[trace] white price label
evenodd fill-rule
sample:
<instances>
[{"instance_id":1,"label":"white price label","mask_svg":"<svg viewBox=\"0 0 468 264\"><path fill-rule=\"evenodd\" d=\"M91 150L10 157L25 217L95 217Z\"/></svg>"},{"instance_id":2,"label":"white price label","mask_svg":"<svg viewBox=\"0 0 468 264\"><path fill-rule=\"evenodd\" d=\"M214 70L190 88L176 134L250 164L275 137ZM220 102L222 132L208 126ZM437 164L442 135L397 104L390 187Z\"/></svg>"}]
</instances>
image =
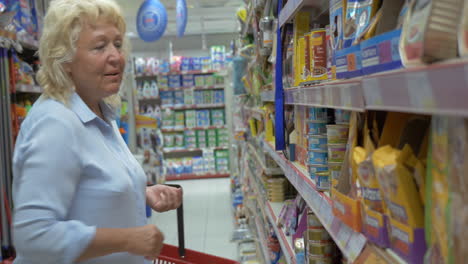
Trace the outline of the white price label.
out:
<instances>
[{"instance_id":1,"label":"white price label","mask_svg":"<svg viewBox=\"0 0 468 264\"><path fill-rule=\"evenodd\" d=\"M332 222L334 217L331 205L325 200L327 199L323 199L323 203L321 209L321 214L323 217L323 219L326 223L331 225Z\"/></svg>"},{"instance_id":2,"label":"white price label","mask_svg":"<svg viewBox=\"0 0 468 264\"><path fill-rule=\"evenodd\" d=\"M380 90L380 86L378 78L371 78L367 79L364 79L362 83L364 94L366 101L367 104L373 106L379 106L383 105L383 101L382 96Z\"/></svg>"},{"instance_id":3,"label":"white price label","mask_svg":"<svg viewBox=\"0 0 468 264\"><path fill-rule=\"evenodd\" d=\"M406 74L407 85L408 95L410 99L410 107L421 108L426 108L431 109L435 107L435 102L432 90L432 86L430 82L428 73L425 71L421 72L414 72Z\"/></svg>"},{"instance_id":4,"label":"white price label","mask_svg":"<svg viewBox=\"0 0 468 264\"><path fill-rule=\"evenodd\" d=\"M358 233L353 233L347 244L345 251L347 252L347 256L353 263L357 257L358 257L365 246L366 242L366 239L362 234Z\"/></svg>"},{"instance_id":5,"label":"white price label","mask_svg":"<svg viewBox=\"0 0 468 264\"><path fill-rule=\"evenodd\" d=\"M323 104L328 105L333 105L333 89L334 91L335 87L328 87L328 89L322 89L323 91Z\"/></svg>"},{"instance_id":6,"label":"white price label","mask_svg":"<svg viewBox=\"0 0 468 264\"><path fill-rule=\"evenodd\" d=\"M338 232L337 236L338 242L342 248L345 248L353 232L347 225L343 224L344 225L341 225L340 229Z\"/></svg>"}]
</instances>

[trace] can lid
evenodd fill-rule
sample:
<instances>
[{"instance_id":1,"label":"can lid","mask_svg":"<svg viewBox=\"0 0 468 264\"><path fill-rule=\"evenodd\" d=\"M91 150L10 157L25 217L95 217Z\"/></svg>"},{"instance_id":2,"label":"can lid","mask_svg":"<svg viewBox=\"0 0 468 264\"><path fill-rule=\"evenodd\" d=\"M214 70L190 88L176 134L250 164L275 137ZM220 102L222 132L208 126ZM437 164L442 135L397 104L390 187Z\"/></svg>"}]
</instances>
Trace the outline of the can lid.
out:
<instances>
[{"instance_id":1,"label":"can lid","mask_svg":"<svg viewBox=\"0 0 468 264\"><path fill-rule=\"evenodd\" d=\"M329 177L329 171L323 171L322 172L318 172L314 173L317 175L315 176Z\"/></svg>"}]
</instances>

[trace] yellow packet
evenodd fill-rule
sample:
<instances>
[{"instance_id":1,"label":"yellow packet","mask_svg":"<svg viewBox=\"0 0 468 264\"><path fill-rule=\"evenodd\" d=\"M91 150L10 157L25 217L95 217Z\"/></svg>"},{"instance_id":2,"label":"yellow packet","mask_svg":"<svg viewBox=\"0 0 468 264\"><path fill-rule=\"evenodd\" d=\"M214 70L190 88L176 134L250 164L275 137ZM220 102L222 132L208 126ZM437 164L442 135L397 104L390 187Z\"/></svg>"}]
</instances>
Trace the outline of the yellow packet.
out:
<instances>
[{"instance_id":1,"label":"yellow packet","mask_svg":"<svg viewBox=\"0 0 468 264\"><path fill-rule=\"evenodd\" d=\"M368 153L364 148L360 147L355 147L353 153L353 161L357 167L357 173L360 181L362 185L362 195L364 203L372 209L381 213L384 213L384 209L385 205L383 201L379 183L376 177L373 165Z\"/></svg>"},{"instance_id":2,"label":"yellow packet","mask_svg":"<svg viewBox=\"0 0 468 264\"><path fill-rule=\"evenodd\" d=\"M414 169L410 164L405 164L406 160L413 158L414 155L409 145L405 145L402 151L393 148L387 145L378 149L373 153L372 158L378 181L391 217L396 220L413 228L424 227L424 213L418 190L412 176Z\"/></svg>"}]
</instances>

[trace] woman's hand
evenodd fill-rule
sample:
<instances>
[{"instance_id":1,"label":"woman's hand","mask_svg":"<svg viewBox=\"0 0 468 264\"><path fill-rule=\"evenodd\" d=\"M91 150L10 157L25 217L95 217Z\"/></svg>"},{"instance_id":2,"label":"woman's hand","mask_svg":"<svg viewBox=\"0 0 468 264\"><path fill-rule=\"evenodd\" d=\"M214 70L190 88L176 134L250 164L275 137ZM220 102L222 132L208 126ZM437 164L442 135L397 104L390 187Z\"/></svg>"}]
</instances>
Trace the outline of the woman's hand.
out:
<instances>
[{"instance_id":1,"label":"woman's hand","mask_svg":"<svg viewBox=\"0 0 468 264\"><path fill-rule=\"evenodd\" d=\"M159 255L163 246L164 234L154 225L146 225L146 226L131 228L127 242L127 249L126 251L132 254L141 256L145 256L146 259L151 260L156 259Z\"/></svg>"},{"instance_id":2,"label":"woman's hand","mask_svg":"<svg viewBox=\"0 0 468 264\"><path fill-rule=\"evenodd\" d=\"M181 205L182 201L182 189L158 184L159 185L150 186L146 188L146 201L149 206L154 210L158 212L163 212L175 209Z\"/></svg>"}]
</instances>

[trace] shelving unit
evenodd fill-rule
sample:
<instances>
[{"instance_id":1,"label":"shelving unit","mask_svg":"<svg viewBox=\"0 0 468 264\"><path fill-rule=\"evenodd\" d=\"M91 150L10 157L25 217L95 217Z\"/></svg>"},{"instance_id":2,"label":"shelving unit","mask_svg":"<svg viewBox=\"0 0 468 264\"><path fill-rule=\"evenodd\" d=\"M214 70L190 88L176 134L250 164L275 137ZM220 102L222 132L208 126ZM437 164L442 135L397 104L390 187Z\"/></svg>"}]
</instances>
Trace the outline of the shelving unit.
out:
<instances>
[{"instance_id":1,"label":"shelving unit","mask_svg":"<svg viewBox=\"0 0 468 264\"><path fill-rule=\"evenodd\" d=\"M190 74L208 74L219 73L219 71L211 70L207 70L209 71L182 71L165 73L161 73L157 75L148 74L146 75L137 75L134 77L139 78L156 78L159 76L179 75Z\"/></svg>"},{"instance_id":2,"label":"shelving unit","mask_svg":"<svg viewBox=\"0 0 468 264\"><path fill-rule=\"evenodd\" d=\"M211 90L220 89L224 89L224 85L214 85L212 86L196 86L188 87L170 88L161 88L158 90L163 91L172 91L189 90Z\"/></svg>"},{"instance_id":3,"label":"shelving unit","mask_svg":"<svg viewBox=\"0 0 468 264\"><path fill-rule=\"evenodd\" d=\"M160 130L164 133L179 132L197 130L216 129L225 129L228 127L225 125L223 126L216 126L198 127L189 127L171 128L164 128Z\"/></svg>"},{"instance_id":4,"label":"shelving unit","mask_svg":"<svg viewBox=\"0 0 468 264\"><path fill-rule=\"evenodd\" d=\"M164 153L180 153L197 152L202 152L205 150L209 150L207 149L214 150L226 150L229 148L227 147L215 147L213 148L192 148L174 149L164 148Z\"/></svg>"},{"instance_id":5,"label":"shelving unit","mask_svg":"<svg viewBox=\"0 0 468 264\"><path fill-rule=\"evenodd\" d=\"M230 174L228 173L213 173L197 174L192 173L188 174L182 174L170 175L166 175L166 179L167 181L182 180L203 179L212 178L229 178Z\"/></svg>"},{"instance_id":6,"label":"shelving unit","mask_svg":"<svg viewBox=\"0 0 468 264\"><path fill-rule=\"evenodd\" d=\"M278 20L279 20L279 25L282 27L284 24L293 19L296 13L303 8L308 7L313 7L318 9L317 14L323 13L328 7L329 0L289 0L280 12Z\"/></svg>"},{"instance_id":7,"label":"shelving unit","mask_svg":"<svg viewBox=\"0 0 468 264\"><path fill-rule=\"evenodd\" d=\"M225 104L211 104L201 105L197 105L193 104L195 105L178 105L180 106L174 105L163 105L161 106L165 109L178 110L183 110L200 109L205 109L220 108L224 108L225 106Z\"/></svg>"},{"instance_id":8,"label":"shelving unit","mask_svg":"<svg viewBox=\"0 0 468 264\"><path fill-rule=\"evenodd\" d=\"M432 115L436 114L468 117L468 106L464 98L468 98L468 81L465 77L468 72L468 61L458 61L436 64L417 68L405 69L377 74L355 79L334 81L312 86L303 86L285 89L285 104L300 105L350 110L362 112L366 110L394 111Z\"/></svg>"}]
</instances>

